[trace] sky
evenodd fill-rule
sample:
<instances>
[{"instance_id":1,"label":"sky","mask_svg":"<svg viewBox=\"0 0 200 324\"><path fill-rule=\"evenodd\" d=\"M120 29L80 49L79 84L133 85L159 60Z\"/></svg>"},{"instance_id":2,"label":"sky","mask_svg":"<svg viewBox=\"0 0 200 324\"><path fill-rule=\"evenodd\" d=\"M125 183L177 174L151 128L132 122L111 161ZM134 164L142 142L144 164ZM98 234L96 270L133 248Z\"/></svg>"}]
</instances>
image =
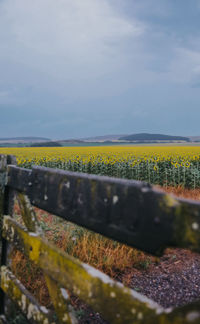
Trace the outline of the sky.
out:
<instances>
[{"instance_id":1,"label":"sky","mask_svg":"<svg viewBox=\"0 0 200 324\"><path fill-rule=\"evenodd\" d=\"M0 137L41 136L56 139L81 138L109 134L129 134L145 132L178 135L200 135L200 0L29 0L0 0Z\"/></svg>"}]
</instances>

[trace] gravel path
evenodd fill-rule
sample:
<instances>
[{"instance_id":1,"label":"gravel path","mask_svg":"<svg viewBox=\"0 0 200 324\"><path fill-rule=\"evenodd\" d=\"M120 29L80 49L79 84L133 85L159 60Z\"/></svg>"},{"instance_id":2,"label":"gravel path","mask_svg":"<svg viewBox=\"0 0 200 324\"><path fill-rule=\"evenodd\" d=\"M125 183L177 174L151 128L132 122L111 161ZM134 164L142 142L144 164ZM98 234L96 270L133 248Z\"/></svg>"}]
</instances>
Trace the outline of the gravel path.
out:
<instances>
[{"instance_id":1,"label":"gravel path","mask_svg":"<svg viewBox=\"0 0 200 324\"><path fill-rule=\"evenodd\" d=\"M160 259L160 263L156 266L152 266L146 271L138 272L132 276L130 286L134 289L152 299L165 308L170 307L180 306L196 300L200 298L200 255L191 252L186 250L176 249L171 249Z\"/></svg>"},{"instance_id":2,"label":"gravel path","mask_svg":"<svg viewBox=\"0 0 200 324\"><path fill-rule=\"evenodd\" d=\"M181 306L190 302L200 299L200 254L193 253L189 250L177 249L168 249L160 259L158 264L152 264L145 270L141 270L133 269L131 273L126 274L122 280L127 278L127 274L129 279L129 284L128 286L145 295L165 308L172 307ZM78 306L76 301L76 305L83 310L83 314L79 319L79 324L110 324L101 318L100 314L94 312L81 302Z\"/></svg>"}]
</instances>

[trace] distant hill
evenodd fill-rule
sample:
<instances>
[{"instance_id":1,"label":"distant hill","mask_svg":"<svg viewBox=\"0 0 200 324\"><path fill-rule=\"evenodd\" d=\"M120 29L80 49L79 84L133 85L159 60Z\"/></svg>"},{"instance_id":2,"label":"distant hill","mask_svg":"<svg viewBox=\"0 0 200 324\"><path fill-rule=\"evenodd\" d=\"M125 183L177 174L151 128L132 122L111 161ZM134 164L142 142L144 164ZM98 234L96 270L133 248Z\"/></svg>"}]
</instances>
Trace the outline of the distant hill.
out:
<instances>
[{"instance_id":1,"label":"distant hill","mask_svg":"<svg viewBox=\"0 0 200 324\"><path fill-rule=\"evenodd\" d=\"M125 134L119 134L117 135L108 135L98 136L86 138L82 139L82 141L87 142L98 142L113 141L118 140L120 137L125 136L129 136Z\"/></svg>"},{"instance_id":2,"label":"distant hill","mask_svg":"<svg viewBox=\"0 0 200 324\"><path fill-rule=\"evenodd\" d=\"M76 139L70 139L66 140L59 140L56 142L63 144L61 145L69 144L67 143L72 144L74 143L75 144L84 143L84 141Z\"/></svg>"},{"instance_id":3,"label":"distant hill","mask_svg":"<svg viewBox=\"0 0 200 324\"><path fill-rule=\"evenodd\" d=\"M25 147L29 146L36 147L66 146L82 146L86 145L87 146L92 145L90 146L99 145L108 145L132 143L138 144L149 143L174 143L178 142L187 143L200 143L200 136L176 136L161 134L139 133L137 134L122 134L106 135L75 139L56 140L52 141L51 139L43 137L30 137L32 136L24 137L20 137L0 138L0 147Z\"/></svg>"},{"instance_id":4,"label":"distant hill","mask_svg":"<svg viewBox=\"0 0 200 324\"><path fill-rule=\"evenodd\" d=\"M13 137L9 138L0 138L0 143L28 143L35 142L52 141L48 138L38 137Z\"/></svg>"},{"instance_id":5,"label":"distant hill","mask_svg":"<svg viewBox=\"0 0 200 324\"><path fill-rule=\"evenodd\" d=\"M200 136L188 136L188 138L189 138L191 142L200 142Z\"/></svg>"},{"instance_id":6,"label":"distant hill","mask_svg":"<svg viewBox=\"0 0 200 324\"><path fill-rule=\"evenodd\" d=\"M49 142L41 142L33 143L29 146L32 147L62 147L62 145L60 143L52 141L47 141Z\"/></svg>"},{"instance_id":7,"label":"distant hill","mask_svg":"<svg viewBox=\"0 0 200 324\"><path fill-rule=\"evenodd\" d=\"M139 134L134 134L126 136L123 136L119 138L119 140L124 141L145 141L181 141L190 142L190 140L188 137L176 136L167 135L161 134L153 134L145 133L141 133Z\"/></svg>"}]
</instances>

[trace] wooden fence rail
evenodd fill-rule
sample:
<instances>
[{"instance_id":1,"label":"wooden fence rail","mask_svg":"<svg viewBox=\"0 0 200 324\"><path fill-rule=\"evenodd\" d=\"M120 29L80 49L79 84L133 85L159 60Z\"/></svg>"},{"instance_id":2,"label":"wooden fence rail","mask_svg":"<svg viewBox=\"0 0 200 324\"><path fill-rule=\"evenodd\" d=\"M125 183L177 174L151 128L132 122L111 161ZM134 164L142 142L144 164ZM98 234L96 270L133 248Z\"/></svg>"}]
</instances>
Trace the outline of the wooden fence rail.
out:
<instances>
[{"instance_id":1,"label":"wooden fence rail","mask_svg":"<svg viewBox=\"0 0 200 324\"><path fill-rule=\"evenodd\" d=\"M9 304L12 299L30 323L77 323L72 313L68 290L89 305L110 323L131 324L143 323L148 324L169 324L200 323L200 301L181 307L173 309L164 309L156 303L139 293L122 285L96 269L68 255L47 241L43 236L32 206L38 207L62 218L110 238L137 248L155 255L161 255L166 247L172 246L189 248L194 251L200 252L200 203L192 201L175 198L167 194L160 192L149 185L140 182L64 171L39 167L34 167L30 170L17 167L14 156L0 156L0 198L1 242L0 323L5 323L9 321ZM13 246L21 251L44 272L45 278L51 299L54 306L54 311L48 309L38 303L11 271L9 252ZM18 199L25 227L20 226L13 216L14 196Z\"/></svg>"}]
</instances>

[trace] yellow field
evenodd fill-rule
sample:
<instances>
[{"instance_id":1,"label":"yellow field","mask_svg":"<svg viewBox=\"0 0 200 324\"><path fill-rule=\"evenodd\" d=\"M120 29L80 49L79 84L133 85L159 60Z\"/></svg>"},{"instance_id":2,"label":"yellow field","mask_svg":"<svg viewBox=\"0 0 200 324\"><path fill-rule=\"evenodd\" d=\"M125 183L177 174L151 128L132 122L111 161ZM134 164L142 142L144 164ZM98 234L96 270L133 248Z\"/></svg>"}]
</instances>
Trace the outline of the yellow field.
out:
<instances>
[{"instance_id":1,"label":"yellow field","mask_svg":"<svg viewBox=\"0 0 200 324\"><path fill-rule=\"evenodd\" d=\"M200 186L200 146L168 146L113 146L79 147L40 148L0 148L0 154L11 154L17 156L17 162L19 166L31 168L34 165L40 165L48 167L59 168L67 170L91 173L141 180L162 185L181 185L195 188Z\"/></svg>"},{"instance_id":2,"label":"yellow field","mask_svg":"<svg viewBox=\"0 0 200 324\"><path fill-rule=\"evenodd\" d=\"M52 159L61 159L66 160L70 159L77 160L82 159L86 162L91 161L102 158L104 162L109 161L118 162L122 160L133 160L138 157L141 159L157 161L158 160L170 160L181 161L179 160L190 161L195 159L200 159L200 146L99 146L97 147L77 147L41 148L0 148L0 154L12 154L16 156L19 163L23 161L31 160L33 159L37 164L37 161L44 158L47 160L52 161Z\"/></svg>"}]
</instances>

